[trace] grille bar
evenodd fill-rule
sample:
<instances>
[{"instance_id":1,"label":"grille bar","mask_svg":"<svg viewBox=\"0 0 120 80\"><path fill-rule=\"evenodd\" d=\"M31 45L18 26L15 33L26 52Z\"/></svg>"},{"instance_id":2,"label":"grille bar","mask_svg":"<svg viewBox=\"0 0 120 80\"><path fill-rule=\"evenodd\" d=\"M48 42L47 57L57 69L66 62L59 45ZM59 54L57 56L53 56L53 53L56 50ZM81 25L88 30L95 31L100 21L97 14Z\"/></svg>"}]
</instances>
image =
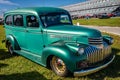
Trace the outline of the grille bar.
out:
<instances>
[{"instance_id":1,"label":"grille bar","mask_svg":"<svg viewBox=\"0 0 120 80\"><path fill-rule=\"evenodd\" d=\"M101 49L95 48L97 47L90 46L86 48L85 51L86 56L87 54L87 59L89 62L90 63L95 63L101 61L107 57L111 54L111 47L109 46L105 48Z\"/></svg>"},{"instance_id":2,"label":"grille bar","mask_svg":"<svg viewBox=\"0 0 120 80\"><path fill-rule=\"evenodd\" d=\"M103 44L103 40L102 37L98 37L100 38L88 38L89 44L94 45L98 45Z\"/></svg>"}]
</instances>

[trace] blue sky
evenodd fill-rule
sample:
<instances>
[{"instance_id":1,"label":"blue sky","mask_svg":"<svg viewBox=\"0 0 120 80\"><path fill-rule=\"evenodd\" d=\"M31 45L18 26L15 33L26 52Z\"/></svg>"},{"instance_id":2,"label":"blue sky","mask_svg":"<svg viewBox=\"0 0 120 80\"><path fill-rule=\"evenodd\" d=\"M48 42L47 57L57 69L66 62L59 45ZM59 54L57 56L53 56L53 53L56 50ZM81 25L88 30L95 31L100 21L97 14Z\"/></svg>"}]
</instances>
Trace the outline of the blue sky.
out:
<instances>
[{"instance_id":1,"label":"blue sky","mask_svg":"<svg viewBox=\"0 0 120 80\"><path fill-rule=\"evenodd\" d=\"M3 12L14 9L24 7L42 7L40 6L44 7L46 6L55 7L59 7L72 4L80 2L83 2L87 0L0 0L0 16L1 16Z\"/></svg>"}]
</instances>

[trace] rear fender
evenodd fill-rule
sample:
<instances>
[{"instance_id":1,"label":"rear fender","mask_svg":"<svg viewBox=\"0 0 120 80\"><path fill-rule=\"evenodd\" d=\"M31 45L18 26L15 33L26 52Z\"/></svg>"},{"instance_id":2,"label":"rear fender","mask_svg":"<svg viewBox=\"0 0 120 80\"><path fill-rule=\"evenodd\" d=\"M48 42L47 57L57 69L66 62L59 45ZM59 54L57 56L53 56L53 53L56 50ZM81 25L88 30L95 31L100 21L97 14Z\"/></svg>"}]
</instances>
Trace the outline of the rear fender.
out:
<instances>
[{"instance_id":1,"label":"rear fender","mask_svg":"<svg viewBox=\"0 0 120 80\"><path fill-rule=\"evenodd\" d=\"M8 35L6 38L6 48L8 44L9 41L11 43L14 50L19 49L20 49L20 48L16 40L12 35Z\"/></svg>"}]
</instances>

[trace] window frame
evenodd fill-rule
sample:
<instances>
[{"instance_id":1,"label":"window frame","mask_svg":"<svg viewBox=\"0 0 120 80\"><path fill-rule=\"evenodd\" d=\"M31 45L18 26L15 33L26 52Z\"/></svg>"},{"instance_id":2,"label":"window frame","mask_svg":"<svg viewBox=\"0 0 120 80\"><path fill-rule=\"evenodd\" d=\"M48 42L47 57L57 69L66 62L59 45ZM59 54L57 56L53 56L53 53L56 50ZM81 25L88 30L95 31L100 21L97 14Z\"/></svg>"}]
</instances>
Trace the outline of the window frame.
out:
<instances>
[{"instance_id":1,"label":"window frame","mask_svg":"<svg viewBox=\"0 0 120 80\"><path fill-rule=\"evenodd\" d=\"M5 25L9 26L12 26L13 25L13 15L7 15L5 18ZM6 21L9 16L11 16L12 17L11 24L9 25L6 23Z\"/></svg>"},{"instance_id":2,"label":"window frame","mask_svg":"<svg viewBox=\"0 0 120 80\"><path fill-rule=\"evenodd\" d=\"M39 18L35 15L33 14L27 14L25 17L26 27L29 28L37 28L37 30L40 26ZM27 16L28 17L29 16L34 16L35 17L37 22L38 22L38 26L36 27L28 26Z\"/></svg>"},{"instance_id":3,"label":"window frame","mask_svg":"<svg viewBox=\"0 0 120 80\"><path fill-rule=\"evenodd\" d=\"M25 26L24 21L24 15L22 14L14 14L13 17L13 25L15 27L24 27ZM23 23L22 26L16 25L15 24L15 19L14 21L15 18L14 17L17 16L18 15L22 16L23 21L22 19ZM17 19L17 18L16 17L16 19Z\"/></svg>"}]
</instances>

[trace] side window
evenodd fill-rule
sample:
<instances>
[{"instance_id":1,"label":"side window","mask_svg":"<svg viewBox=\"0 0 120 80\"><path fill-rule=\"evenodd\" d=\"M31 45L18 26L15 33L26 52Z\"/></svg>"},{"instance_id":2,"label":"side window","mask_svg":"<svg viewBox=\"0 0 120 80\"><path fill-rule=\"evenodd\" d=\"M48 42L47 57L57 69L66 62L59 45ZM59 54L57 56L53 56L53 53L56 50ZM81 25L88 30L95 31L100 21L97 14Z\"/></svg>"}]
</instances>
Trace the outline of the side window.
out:
<instances>
[{"instance_id":1,"label":"side window","mask_svg":"<svg viewBox=\"0 0 120 80\"><path fill-rule=\"evenodd\" d=\"M14 25L17 26L23 26L24 25L23 22L23 16L21 15L15 15L14 18Z\"/></svg>"},{"instance_id":2,"label":"side window","mask_svg":"<svg viewBox=\"0 0 120 80\"><path fill-rule=\"evenodd\" d=\"M10 15L6 17L5 22L6 25L12 25L12 16Z\"/></svg>"},{"instance_id":3,"label":"side window","mask_svg":"<svg viewBox=\"0 0 120 80\"><path fill-rule=\"evenodd\" d=\"M34 28L39 27L39 23L36 17L37 16L30 15L26 17L27 22L26 20L27 24L27 26L30 27L36 27Z\"/></svg>"}]
</instances>

